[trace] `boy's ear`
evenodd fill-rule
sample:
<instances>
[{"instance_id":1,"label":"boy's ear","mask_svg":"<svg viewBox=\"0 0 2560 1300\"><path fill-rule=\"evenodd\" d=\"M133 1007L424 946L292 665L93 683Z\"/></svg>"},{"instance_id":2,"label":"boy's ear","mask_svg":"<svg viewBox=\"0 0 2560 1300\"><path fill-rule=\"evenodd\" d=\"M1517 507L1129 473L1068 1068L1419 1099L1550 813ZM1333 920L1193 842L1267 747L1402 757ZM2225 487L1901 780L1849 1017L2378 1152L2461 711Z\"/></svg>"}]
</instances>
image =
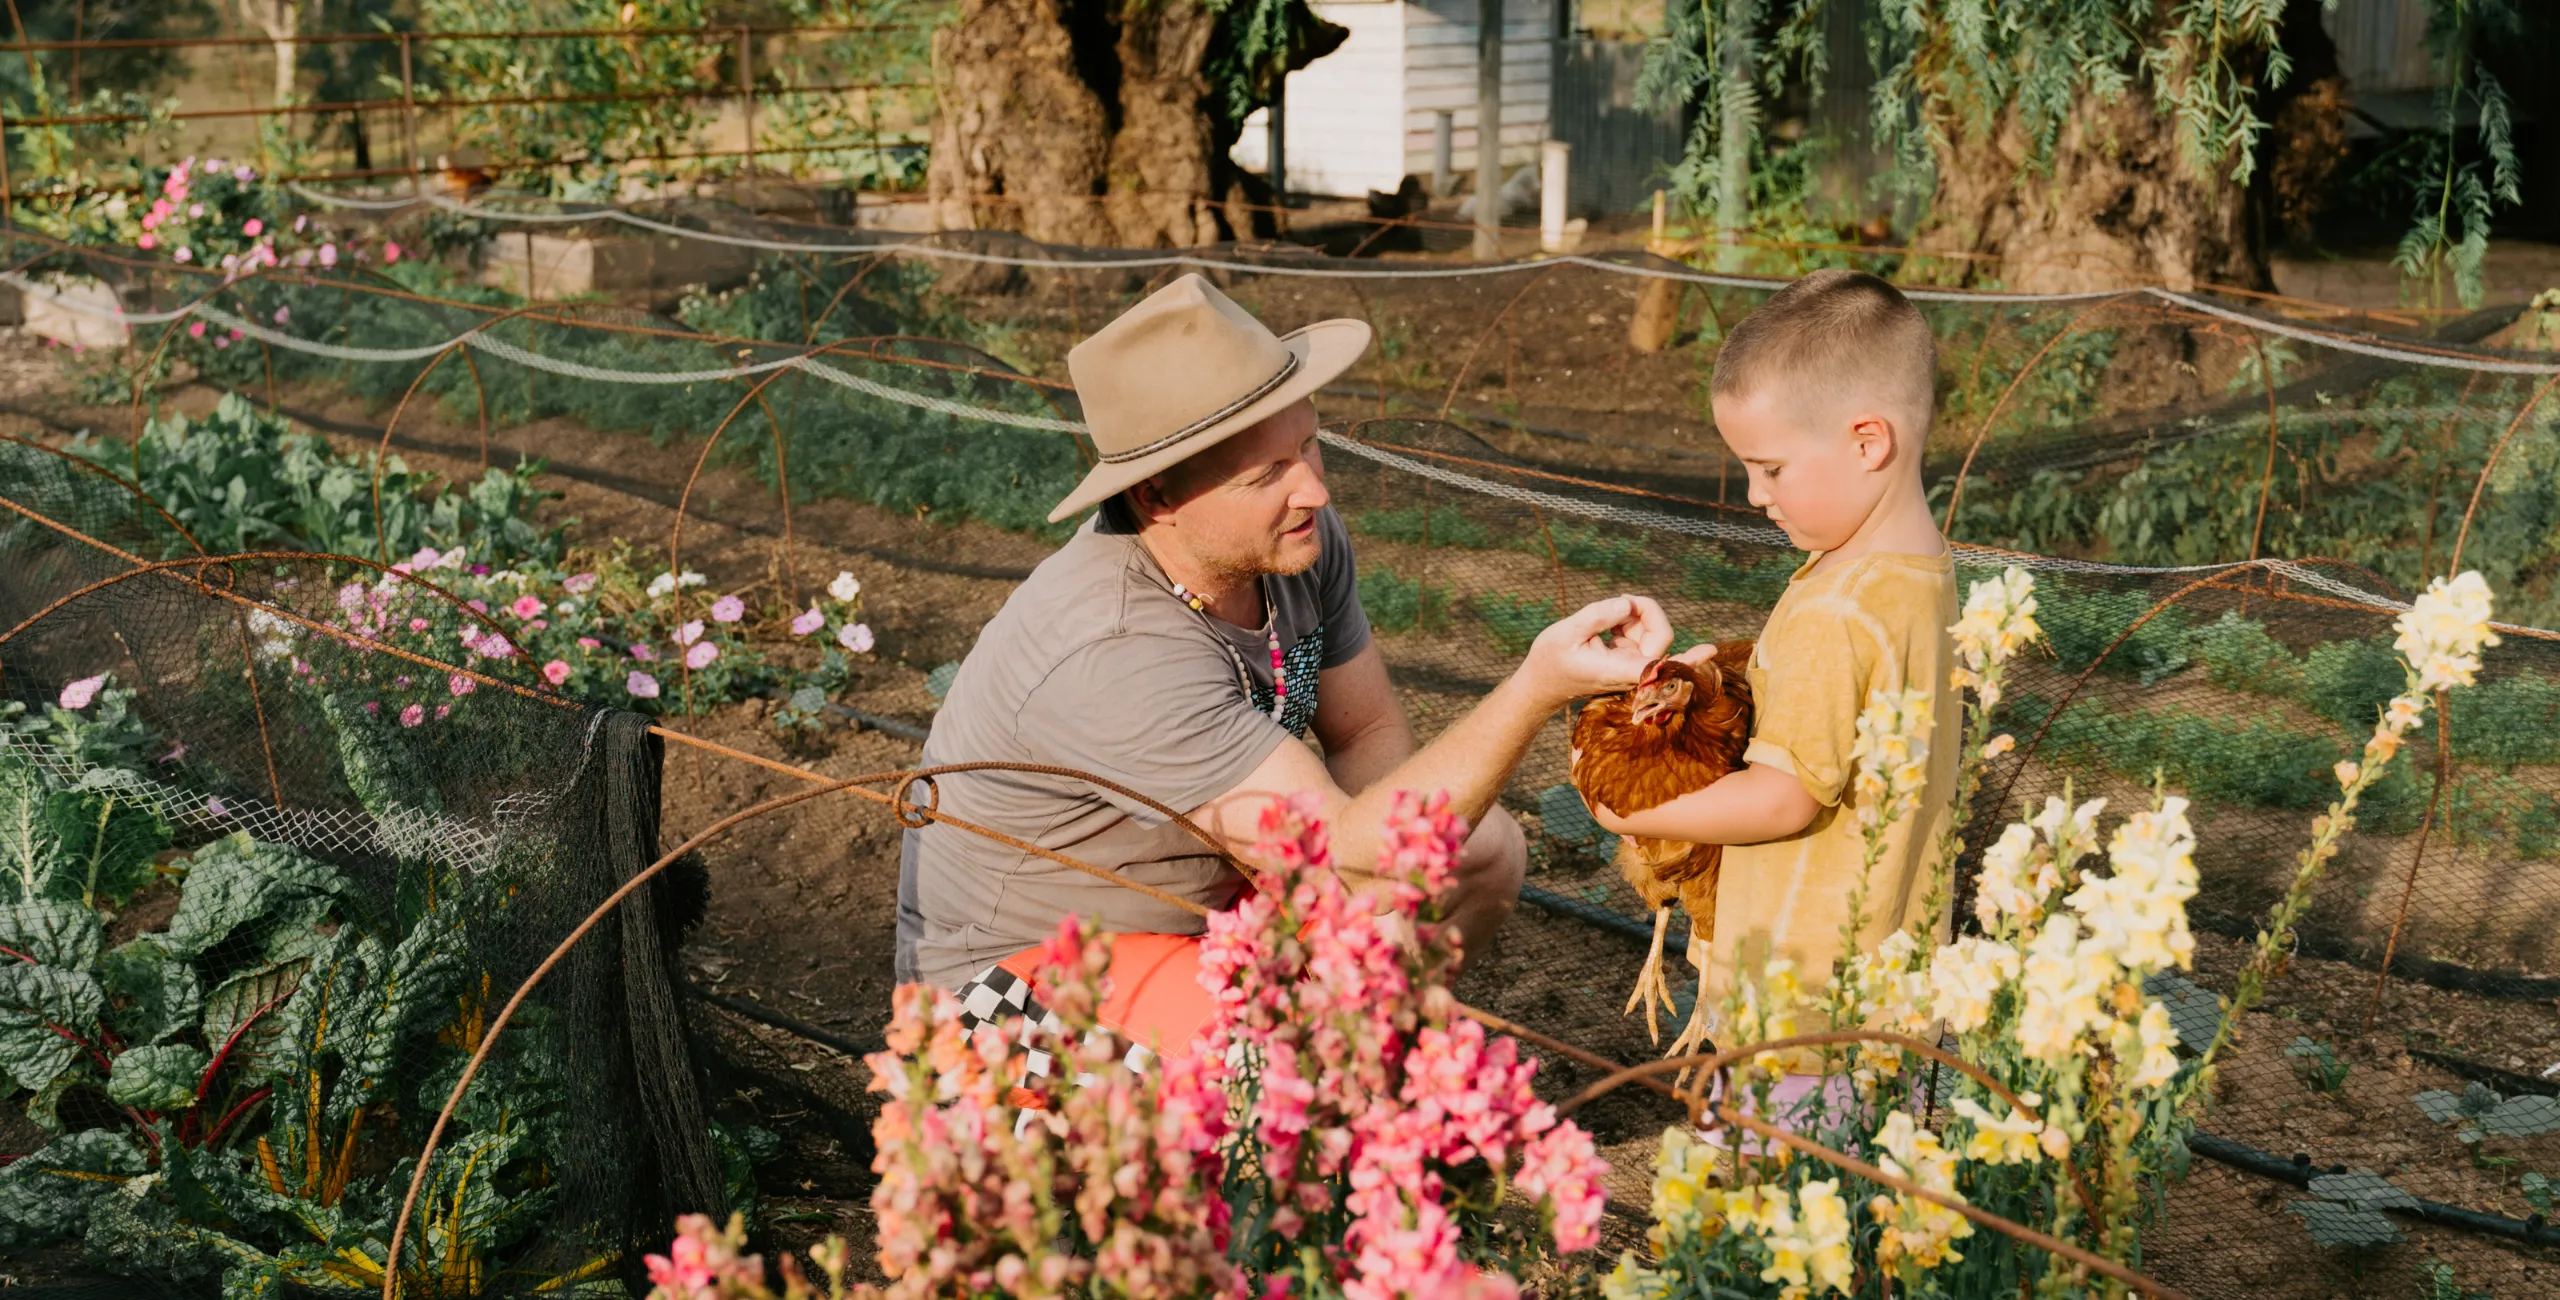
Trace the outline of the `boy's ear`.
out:
<instances>
[{"instance_id":1,"label":"boy's ear","mask_svg":"<svg viewBox=\"0 0 2560 1300\"><path fill-rule=\"evenodd\" d=\"M1896 462L1897 448L1897 431L1891 420L1880 412L1862 412L1851 419L1850 432L1862 464L1870 472L1879 471Z\"/></svg>"}]
</instances>

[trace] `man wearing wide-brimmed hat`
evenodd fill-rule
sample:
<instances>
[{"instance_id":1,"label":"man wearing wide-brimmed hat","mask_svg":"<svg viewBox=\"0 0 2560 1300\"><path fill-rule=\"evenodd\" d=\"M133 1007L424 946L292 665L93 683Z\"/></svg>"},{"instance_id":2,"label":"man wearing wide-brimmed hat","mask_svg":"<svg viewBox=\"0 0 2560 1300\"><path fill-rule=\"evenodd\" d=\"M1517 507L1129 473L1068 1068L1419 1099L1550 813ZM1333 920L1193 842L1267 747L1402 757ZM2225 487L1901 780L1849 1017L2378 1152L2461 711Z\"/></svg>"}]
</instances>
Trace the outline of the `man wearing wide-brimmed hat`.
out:
<instances>
[{"instance_id":1,"label":"man wearing wide-brimmed hat","mask_svg":"<svg viewBox=\"0 0 2560 1300\"><path fill-rule=\"evenodd\" d=\"M1312 393L1353 365L1371 338L1365 322L1333 319L1278 337L1198 275L1182 276L1071 350L1067 362L1100 462L1050 516L1054 521L1102 508L1011 596L960 667L924 751L927 765L1004 759L1087 771L1188 815L1238 850L1252 846L1260 814L1273 798L1306 791L1323 803L1338 863L1354 870L1372 865L1393 791L1445 791L1474 826L1447 914L1471 949L1489 941L1514 904L1526 861L1522 833L1494 800L1540 726L1573 697L1626 688L1670 639L1660 608L1637 596L1596 602L1544 631L1511 677L1418 753L1357 599L1351 541L1328 500ZM900 882L898 976L960 990L975 1015L1035 1009L1027 981L1039 944L1070 911L1119 933L1107 1025L1174 1051L1207 1015L1206 995L1194 981L1200 918L1181 908L978 835L941 826L906 833ZM941 779L940 810L1213 909L1228 905L1245 882L1196 839L1143 802L1075 778L979 771Z\"/></svg>"}]
</instances>

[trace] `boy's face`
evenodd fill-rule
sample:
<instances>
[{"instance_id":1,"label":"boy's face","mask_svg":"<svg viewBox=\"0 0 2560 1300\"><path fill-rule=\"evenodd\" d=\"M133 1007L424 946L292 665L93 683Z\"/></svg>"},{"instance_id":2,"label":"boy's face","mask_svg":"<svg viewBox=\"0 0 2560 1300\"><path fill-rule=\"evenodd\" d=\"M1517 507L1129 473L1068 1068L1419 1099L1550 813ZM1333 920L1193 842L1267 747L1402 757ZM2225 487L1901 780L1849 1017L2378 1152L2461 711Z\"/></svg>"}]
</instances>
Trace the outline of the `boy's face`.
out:
<instances>
[{"instance_id":1,"label":"boy's face","mask_svg":"<svg viewBox=\"0 0 2560 1300\"><path fill-rule=\"evenodd\" d=\"M1745 463L1750 503L1763 508L1797 548L1829 552L1848 542L1868 519L1891 483L1889 471L1908 472L1897 454L1897 431L1891 418L1876 405L1812 394L1787 395L1773 384L1741 397L1717 395L1712 402L1717 429L1733 452Z\"/></svg>"}]
</instances>

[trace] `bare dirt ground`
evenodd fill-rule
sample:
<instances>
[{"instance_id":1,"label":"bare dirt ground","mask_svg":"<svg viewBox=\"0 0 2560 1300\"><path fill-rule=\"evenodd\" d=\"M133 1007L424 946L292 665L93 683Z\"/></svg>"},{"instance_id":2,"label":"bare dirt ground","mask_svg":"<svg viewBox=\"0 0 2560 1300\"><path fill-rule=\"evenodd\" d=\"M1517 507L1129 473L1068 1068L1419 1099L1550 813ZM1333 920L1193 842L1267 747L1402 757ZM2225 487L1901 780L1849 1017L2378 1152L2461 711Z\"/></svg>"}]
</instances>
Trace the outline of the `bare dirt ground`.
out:
<instances>
[{"instance_id":1,"label":"bare dirt ground","mask_svg":"<svg viewBox=\"0 0 2560 1300\"><path fill-rule=\"evenodd\" d=\"M2528 1077L2560 1058L2560 1016L2552 1004L2499 1002L2398 980L2384 990L2381 1034L2362 1032L2370 971L2300 958L2225 1065L2207 1130L2285 1157L2380 1171L2418 1195L2520 1218L2522 1172L2560 1173L2560 1147L2551 1136L2496 1144L2483 1167L2408 1101L2426 1088L2460 1089L2466 1081L2418 1053L2477 1059ZM888 1011L897 831L878 807L836 796L749 824L705 851L714 884L711 911L683 953L690 983L862 1043L875 1040ZM739 473L714 467L702 477L685 531L685 558L727 588L766 580L813 587L842 567L862 578L880 645L844 702L875 714L922 724L932 713L925 672L960 655L1047 544L981 526L930 523L840 501L797 506L786 567L769 492ZM2454 1260L2466 1285L2506 1300L2560 1292L2560 1267L2549 1254L2405 1222L2408 1244L2360 1254L2315 1248L2282 1206L2302 1193L2199 1160L2191 1177L2169 1189L2154 1268L2194 1294L2317 1298L2409 1294L2419 1261ZM707 1004L696 1027L723 1118L759 1123L784 1137L784 1154L760 1173L770 1243L791 1249L840 1231L868 1252L869 1071L847 1055ZM1618 1015L1642 949L1618 934L1525 906L1461 985L1462 998L1620 1061L1649 1055L1641 1028ZM495 434L490 456L541 455L581 540L663 546L696 451L551 421ZM1388 638L1403 701L1426 738L1462 710L1501 661L1469 625ZM786 749L766 721L767 704L751 701L673 725L706 740L831 777L905 767L916 747L887 733L839 729L799 753ZM791 774L674 744L663 789L669 842L727 813L799 787ZM1379 542L1363 558L1468 590L1597 595L1608 580L1517 552L1420 552ZM1640 1228L1654 1142L1673 1111L1629 1090L1582 1112L1615 1166L1613 1249ZM476 430L420 410L403 421L401 454L438 473L465 474L480 463ZM82 426L122 429L122 412L67 407L45 383L12 382L19 429L55 436ZM1614 874L1580 854L1542 853L1532 885L1630 912ZM282 405L353 447L383 416L323 392L286 390ZM2311 1090L2282 1051L2299 1034L2329 1041L2350 1070L2339 1094ZM1513 811L1536 826L1535 792L1560 778L1561 720L1514 788ZM1721 636L1751 631L1758 615L1746 606L1675 602L1674 620ZM2200 979L2224 988L2239 959L2235 943L2203 936ZM1673 393L1691 380L1669 364L1612 381ZM1592 1077L1569 1061L1549 1061L1543 1087L1559 1097ZM42 372L1 349L14 380ZM208 391L173 392L176 405L211 404ZM1308 301L1307 317L1340 308Z\"/></svg>"}]
</instances>

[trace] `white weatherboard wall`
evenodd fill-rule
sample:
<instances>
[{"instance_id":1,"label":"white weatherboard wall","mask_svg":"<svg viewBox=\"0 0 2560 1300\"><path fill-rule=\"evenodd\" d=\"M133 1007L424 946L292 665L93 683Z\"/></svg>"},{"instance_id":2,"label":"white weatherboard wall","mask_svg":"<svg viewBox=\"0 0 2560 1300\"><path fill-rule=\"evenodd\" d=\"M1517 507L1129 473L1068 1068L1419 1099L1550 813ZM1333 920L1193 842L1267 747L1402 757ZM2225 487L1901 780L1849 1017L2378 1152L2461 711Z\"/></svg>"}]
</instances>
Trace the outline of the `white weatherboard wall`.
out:
<instances>
[{"instance_id":1,"label":"white weatherboard wall","mask_svg":"<svg viewBox=\"0 0 2560 1300\"><path fill-rule=\"evenodd\" d=\"M1288 77L1286 85L1286 146L1289 188L1293 193L1356 196L1367 190L1395 191L1405 172L1395 124L1401 119L1404 93L1402 82L1407 6L1397 0L1316 0L1316 14L1351 31L1343 46ZM1267 110L1252 113L1231 156L1239 166L1258 172L1267 170Z\"/></svg>"},{"instance_id":2,"label":"white weatherboard wall","mask_svg":"<svg viewBox=\"0 0 2560 1300\"><path fill-rule=\"evenodd\" d=\"M1428 176L1432 168L1436 112L1453 111L1455 169L1471 178L1478 162L1478 86L1477 53L1480 5L1474 0L1424 0L1404 6L1407 16L1403 155L1405 171ZM1539 145L1548 133L1554 31L1552 0L1505 0L1502 50L1500 152L1505 172L1537 161Z\"/></svg>"},{"instance_id":3,"label":"white weatherboard wall","mask_svg":"<svg viewBox=\"0 0 2560 1300\"><path fill-rule=\"evenodd\" d=\"M1351 31L1343 47L1288 77L1286 140L1289 188L1296 193L1355 196L1367 190L1393 191L1407 174L1430 176L1436 111L1453 110L1457 171L1471 177L1476 164L1478 0L1314 0L1318 15ZM1505 0L1501 141L1505 170L1534 162L1548 128L1548 97L1552 66L1552 0ZM1256 112L1230 154L1239 166L1258 172L1267 168L1267 114Z\"/></svg>"}]
</instances>

